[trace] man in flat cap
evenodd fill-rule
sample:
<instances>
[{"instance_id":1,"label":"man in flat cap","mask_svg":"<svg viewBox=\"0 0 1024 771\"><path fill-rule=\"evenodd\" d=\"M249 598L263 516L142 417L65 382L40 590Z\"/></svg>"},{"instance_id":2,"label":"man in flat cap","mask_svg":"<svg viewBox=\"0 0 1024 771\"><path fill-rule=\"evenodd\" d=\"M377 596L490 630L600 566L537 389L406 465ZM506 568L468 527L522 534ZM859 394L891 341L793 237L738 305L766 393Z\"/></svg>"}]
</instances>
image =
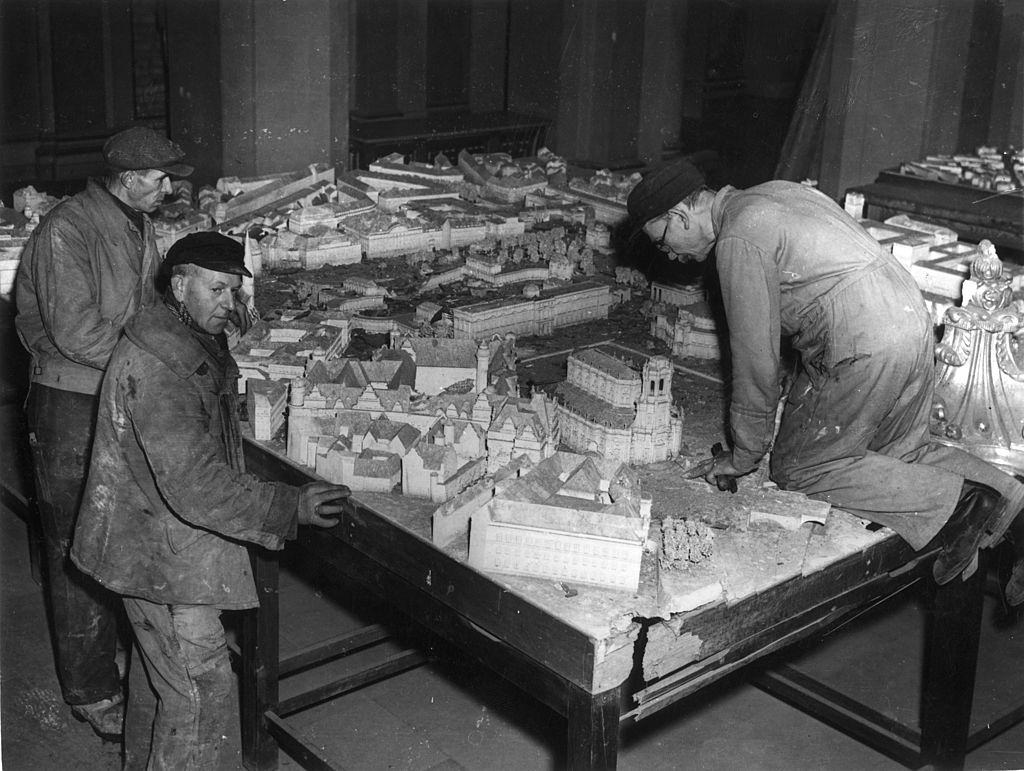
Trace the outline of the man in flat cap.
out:
<instances>
[{"instance_id":1,"label":"man in flat cap","mask_svg":"<svg viewBox=\"0 0 1024 771\"><path fill-rule=\"evenodd\" d=\"M234 707L229 701L232 675L221 617L222 610L251 608L259 605L245 543L280 550L301 523L331 527L349 488L318 482L299 487L261 481L245 472L237 408L238 367L228 351L224 330L233 311L242 276L247 276L241 243L217 233L187 234L170 248L164 262L171 279L162 301L131 318L113 353L103 385L88 481L72 547L72 560L84 572L121 597L135 636L137 655L131 668L125 736L126 768L218 768L218 752Z\"/></svg>"},{"instance_id":2,"label":"man in flat cap","mask_svg":"<svg viewBox=\"0 0 1024 771\"><path fill-rule=\"evenodd\" d=\"M1024 484L962 450L931 442L928 427L934 380L934 325L911 274L836 203L814 187L775 180L743 190L727 186L715 192L706 187L700 170L684 159L649 172L633 190L626 202L632 223L673 259L706 260L713 248L726 316L732 361L730 420L732 451L719 454L705 479L750 473L771 448L771 477L784 489L800 491L893 529L917 550L934 541L943 547L932 571L940 584L971 570L977 552L998 542L1024 504ZM781 394L780 344L784 335L800 358L773 446L775 419Z\"/></svg>"},{"instance_id":3,"label":"man in flat cap","mask_svg":"<svg viewBox=\"0 0 1024 771\"><path fill-rule=\"evenodd\" d=\"M123 722L123 690L116 660L118 602L70 564L68 552L84 484L101 379L124 324L138 309L155 302L154 277L159 260L153 229L148 219L170 189L169 177L191 174L180 146L150 128L134 127L110 137L102 149L108 170L105 179L89 181L84 191L58 204L40 223L24 249L16 282L17 330L32 359L26 413L47 562L47 591L57 669L64 699L78 717L107 739L119 737Z\"/></svg>"}]
</instances>

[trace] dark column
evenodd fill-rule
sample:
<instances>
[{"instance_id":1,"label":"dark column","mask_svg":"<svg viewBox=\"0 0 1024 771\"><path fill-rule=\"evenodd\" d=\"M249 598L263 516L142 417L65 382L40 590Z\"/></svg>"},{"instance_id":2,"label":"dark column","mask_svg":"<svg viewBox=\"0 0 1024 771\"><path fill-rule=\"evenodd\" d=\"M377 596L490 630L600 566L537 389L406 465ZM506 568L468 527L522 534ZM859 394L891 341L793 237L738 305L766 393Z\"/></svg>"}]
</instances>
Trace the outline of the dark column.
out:
<instances>
[{"instance_id":1,"label":"dark column","mask_svg":"<svg viewBox=\"0 0 1024 771\"><path fill-rule=\"evenodd\" d=\"M349 83L349 5L348 1L306 0L299 7L289 3L252 0L220 3L221 59L222 175L250 176L299 169L316 162L341 164L347 159Z\"/></svg>"}]
</instances>

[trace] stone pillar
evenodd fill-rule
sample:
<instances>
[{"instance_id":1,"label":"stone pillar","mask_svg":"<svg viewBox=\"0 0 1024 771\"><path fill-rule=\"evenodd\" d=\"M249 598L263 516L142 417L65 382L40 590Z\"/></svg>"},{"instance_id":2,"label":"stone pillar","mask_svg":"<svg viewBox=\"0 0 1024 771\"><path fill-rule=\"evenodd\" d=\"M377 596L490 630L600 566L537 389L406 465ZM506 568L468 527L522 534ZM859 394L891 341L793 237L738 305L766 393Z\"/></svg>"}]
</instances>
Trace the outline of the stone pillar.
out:
<instances>
[{"instance_id":1,"label":"stone pillar","mask_svg":"<svg viewBox=\"0 0 1024 771\"><path fill-rule=\"evenodd\" d=\"M236 0L220 4L220 47L222 139L222 175L251 176L300 169L312 163L347 164L348 150L350 4L349 0L304 0L300 5L274 0Z\"/></svg>"}]
</instances>

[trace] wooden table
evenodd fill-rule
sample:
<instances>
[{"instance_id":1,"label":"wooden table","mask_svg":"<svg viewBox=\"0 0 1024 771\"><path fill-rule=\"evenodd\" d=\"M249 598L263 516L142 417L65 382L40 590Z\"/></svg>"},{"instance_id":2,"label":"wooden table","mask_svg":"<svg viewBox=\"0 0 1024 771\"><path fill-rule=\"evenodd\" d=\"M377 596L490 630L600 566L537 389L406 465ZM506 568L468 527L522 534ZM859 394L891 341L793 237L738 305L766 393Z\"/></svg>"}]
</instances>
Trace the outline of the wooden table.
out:
<instances>
[{"instance_id":1,"label":"wooden table","mask_svg":"<svg viewBox=\"0 0 1024 771\"><path fill-rule=\"evenodd\" d=\"M865 200L865 216L870 219L882 220L897 214L907 214L943 223L957 232L962 240L976 242L988 238L1006 258L1017 261L1024 257L1024 196L1019 193L999 194L967 186L916 178L890 171L883 171L874 183L851 188L852 192L863 193Z\"/></svg>"},{"instance_id":2,"label":"wooden table","mask_svg":"<svg viewBox=\"0 0 1024 771\"><path fill-rule=\"evenodd\" d=\"M968 737L980 629L984 565L972 579L934 591L930 575L931 554L916 555L896 536L879 534L870 544L805 574L767 587L736 602L719 601L667 619L651 618L589 629L551 603L538 601L499 578L486 575L438 549L411 523L356 503L333 530L301 528L294 548L321 564L342 583L362 585L431 633L443 638L567 718L567 765L572 769L615 768L620 727L694 694L729 673L834 626L852 614L917 582L932 596L932 632L928 635L920 731L894 725L894 721L846 702L837 708L835 695L778 672L761 684L909 766L962 767L964 752L1019 720L1020 714L987 728L984 736ZM276 768L278 742L308 767L329 768L287 725L277 710L279 666L276 557L261 550L253 555L262 608L244 615L242 654L243 758L248 768ZM310 472L257 443L246 441L248 470L264 478L299 484L311 480ZM395 666L407 668L417 662L407 658Z\"/></svg>"},{"instance_id":3,"label":"wooden table","mask_svg":"<svg viewBox=\"0 0 1024 771\"><path fill-rule=\"evenodd\" d=\"M413 161L431 163L438 153L444 153L456 164L459 151L465 149L470 152L506 152L515 157L534 157L540 148L550 121L540 117L504 111L477 113L459 111L434 113L420 117L366 118L351 115L349 123L350 169L363 168L376 159L393 152L400 152Z\"/></svg>"}]
</instances>

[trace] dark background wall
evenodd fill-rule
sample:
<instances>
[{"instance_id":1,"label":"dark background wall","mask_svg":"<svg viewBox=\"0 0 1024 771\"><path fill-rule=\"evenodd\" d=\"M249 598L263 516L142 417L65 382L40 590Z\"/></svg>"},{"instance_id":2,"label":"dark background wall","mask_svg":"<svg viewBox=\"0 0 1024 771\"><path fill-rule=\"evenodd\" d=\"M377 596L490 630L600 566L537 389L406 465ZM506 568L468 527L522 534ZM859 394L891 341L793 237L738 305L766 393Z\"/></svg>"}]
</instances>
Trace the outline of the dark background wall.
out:
<instances>
[{"instance_id":1,"label":"dark background wall","mask_svg":"<svg viewBox=\"0 0 1024 771\"><path fill-rule=\"evenodd\" d=\"M880 169L930 153L973 150L978 144L1023 145L1024 0L755 0L199 0L0 0L0 196L29 182L57 194L99 170L99 149L107 134L136 122L163 129L184 146L197 167L194 181L205 185L228 173L244 176L294 169L315 162L348 163L350 114L369 122L397 117L439 120L495 112L542 117L550 122L545 144L571 161L590 167L637 168L683 153L714 149L722 160L721 179L745 186L774 176L815 177L830 195L872 180Z\"/></svg>"}]
</instances>

